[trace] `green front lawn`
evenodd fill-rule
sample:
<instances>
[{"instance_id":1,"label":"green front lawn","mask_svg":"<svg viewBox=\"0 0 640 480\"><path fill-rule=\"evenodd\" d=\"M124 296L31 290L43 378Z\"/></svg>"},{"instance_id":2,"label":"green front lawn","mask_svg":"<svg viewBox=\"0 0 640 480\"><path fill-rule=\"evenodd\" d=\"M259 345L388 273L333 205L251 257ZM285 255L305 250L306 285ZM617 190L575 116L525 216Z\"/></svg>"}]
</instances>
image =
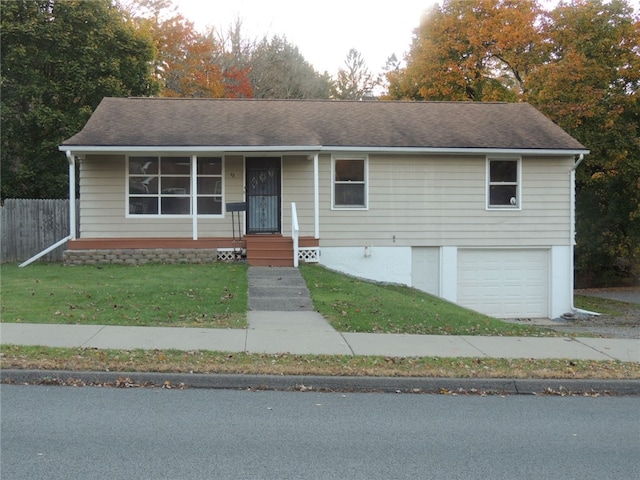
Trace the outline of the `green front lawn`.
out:
<instances>
[{"instance_id":1,"label":"green front lawn","mask_svg":"<svg viewBox=\"0 0 640 480\"><path fill-rule=\"evenodd\" d=\"M136 266L111 265L99 266L65 266L58 264L35 264L22 268L12 265L3 265L1 273L2 322L160 326L239 328L246 327L248 279L246 264L215 263L203 265L163 265L155 264ZM411 288L365 281L331 271L318 265L307 264L300 267L311 293L315 307L338 331L359 332L451 335L488 335L537 336L554 334L549 331L528 326L512 324L480 314Z\"/></svg>"},{"instance_id":2,"label":"green front lawn","mask_svg":"<svg viewBox=\"0 0 640 480\"><path fill-rule=\"evenodd\" d=\"M94 266L64 266L60 264L35 264L22 268L12 265L3 265L1 272L1 318L3 322L122 325L143 326L176 326L242 328L246 326L247 295L248 285L245 265L220 263L211 265L157 265L126 266L116 265Z\"/></svg>"},{"instance_id":3,"label":"green front lawn","mask_svg":"<svg viewBox=\"0 0 640 480\"><path fill-rule=\"evenodd\" d=\"M445 335L527 336L556 335L550 331L524 325L511 324L461 307L439 298L409 287L371 282L344 275L319 266L306 264L300 266L316 308L338 331L353 332L393 333Z\"/></svg>"}]
</instances>

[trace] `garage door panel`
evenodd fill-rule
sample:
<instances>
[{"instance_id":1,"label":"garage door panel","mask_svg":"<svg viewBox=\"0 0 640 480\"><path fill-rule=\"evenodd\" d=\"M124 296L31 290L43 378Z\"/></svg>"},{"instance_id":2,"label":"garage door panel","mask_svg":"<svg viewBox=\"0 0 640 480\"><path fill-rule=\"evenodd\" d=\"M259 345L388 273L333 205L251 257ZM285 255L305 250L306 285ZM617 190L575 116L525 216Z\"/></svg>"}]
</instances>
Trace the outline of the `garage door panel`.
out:
<instances>
[{"instance_id":1,"label":"garage door panel","mask_svg":"<svg viewBox=\"0 0 640 480\"><path fill-rule=\"evenodd\" d=\"M440 254L439 248L435 247L412 247L412 286L419 289L434 295L439 295L439 282L440 276L439 272Z\"/></svg>"},{"instance_id":2,"label":"garage door panel","mask_svg":"<svg viewBox=\"0 0 640 480\"><path fill-rule=\"evenodd\" d=\"M503 318L528 317L546 317L548 309L548 250L534 249L458 249L458 304L495 316Z\"/></svg>"}]
</instances>

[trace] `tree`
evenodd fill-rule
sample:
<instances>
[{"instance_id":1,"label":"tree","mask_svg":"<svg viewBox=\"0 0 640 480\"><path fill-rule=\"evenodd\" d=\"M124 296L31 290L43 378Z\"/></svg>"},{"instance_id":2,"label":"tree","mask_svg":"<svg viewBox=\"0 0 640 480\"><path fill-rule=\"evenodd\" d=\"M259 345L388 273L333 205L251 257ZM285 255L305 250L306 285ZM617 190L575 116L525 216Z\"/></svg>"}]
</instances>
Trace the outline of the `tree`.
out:
<instances>
[{"instance_id":1,"label":"tree","mask_svg":"<svg viewBox=\"0 0 640 480\"><path fill-rule=\"evenodd\" d=\"M155 68L156 77L163 87L160 95L174 97L283 98L329 98L330 80L328 75L318 75L295 47L279 36L257 40L246 37L242 29L242 21L239 17L225 30L210 30L204 33L196 31L193 24L179 14L172 0L120 0L126 3L126 8L141 30L146 32L153 38L156 49Z\"/></svg>"},{"instance_id":2,"label":"tree","mask_svg":"<svg viewBox=\"0 0 640 480\"><path fill-rule=\"evenodd\" d=\"M376 84L361 55L356 49L352 48L348 53L344 63L346 68L340 68L332 89L332 93L334 98L342 100L361 100L367 95L371 94Z\"/></svg>"},{"instance_id":3,"label":"tree","mask_svg":"<svg viewBox=\"0 0 640 480\"><path fill-rule=\"evenodd\" d=\"M270 39L264 38L255 48L251 55L251 67L249 78L253 87L254 97L261 98L300 99L329 98L330 92L330 80L327 74L319 75L300 53L297 47L287 42L285 38L274 36Z\"/></svg>"},{"instance_id":4,"label":"tree","mask_svg":"<svg viewBox=\"0 0 640 480\"><path fill-rule=\"evenodd\" d=\"M592 151L577 171L576 206L576 228L577 234L576 265L580 273L578 280L587 284L612 283L620 274L640 276L640 105L638 94L640 83L640 22L627 2L618 0L605 3L601 0L576 0L553 9L545 26L545 33L550 50L548 60L529 76L529 90L525 98L540 109Z\"/></svg>"},{"instance_id":5,"label":"tree","mask_svg":"<svg viewBox=\"0 0 640 480\"><path fill-rule=\"evenodd\" d=\"M161 95L167 97L198 97L217 98L225 96L225 79L219 66L212 61L214 46L213 38L198 34L191 34L187 36L188 40L183 49L170 57L165 57L164 86Z\"/></svg>"},{"instance_id":6,"label":"tree","mask_svg":"<svg viewBox=\"0 0 640 480\"><path fill-rule=\"evenodd\" d=\"M104 96L150 95L158 92L149 68L154 55L151 39L137 32L121 11L106 0L87 2L68 0L19 0L3 3L1 11L1 128L2 197L63 198L68 194L67 161L56 147L66 138L77 132Z\"/></svg>"},{"instance_id":7,"label":"tree","mask_svg":"<svg viewBox=\"0 0 640 480\"><path fill-rule=\"evenodd\" d=\"M620 274L637 278L640 272L640 104L638 96L640 81L640 22L627 0L575 0L559 4L549 12L540 9L536 2L527 0L485 0L465 1L445 0L442 7L435 7L416 31L405 69L388 68L389 97L422 100L529 101L592 151L577 170L576 193L576 266L579 273L577 280L585 284L602 284L620 281Z\"/></svg>"},{"instance_id":8,"label":"tree","mask_svg":"<svg viewBox=\"0 0 640 480\"><path fill-rule=\"evenodd\" d=\"M397 98L440 100L513 101L524 91L526 78L532 67L542 60L539 48L542 44L537 20L541 11L535 0L445 0L441 6L435 5L416 31L413 43L407 56L407 66L404 71L388 76L390 96Z\"/></svg>"},{"instance_id":9,"label":"tree","mask_svg":"<svg viewBox=\"0 0 640 480\"><path fill-rule=\"evenodd\" d=\"M253 98L253 87L249 78L249 74L251 70L251 60L252 54L256 47L257 41L249 39L243 36L242 31L242 22L240 18L236 18L235 22L228 28L226 32L211 32L212 37L216 36L216 42L219 47L216 51L213 62L219 66L222 72L225 89L225 97L230 98Z\"/></svg>"},{"instance_id":10,"label":"tree","mask_svg":"<svg viewBox=\"0 0 640 480\"><path fill-rule=\"evenodd\" d=\"M300 53L297 47L289 43L285 38L277 36L263 38L259 40L245 37L242 30L242 22L239 18L224 32L216 32L216 44L220 46L213 61L221 68L225 81L225 96L233 98L243 97L248 98L328 98L330 80L327 75L319 75Z\"/></svg>"},{"instance_id":11,"label":"tree","mask_svg":"<svg viewBox=\"0 0 640 480\"><path fill-rule=\"evenodd\" d=\"M224 97L224 78L218 65L214 62L215 52L217 46L212 34L207 35L197 32L193 23L185 19L183 15L178 13L171 0L131 0L124 6L140 29L151 37L155 46L154 73L161 87L160 95L166 97Z\"/></svg>"},{"instance_id":12,"label":"tree","mask_svg":"<svg viewBox=\"0 0 640 480\"><path fill-rule=\"evenodd\" d=\"M386 93L381 96L381 99L387 100L394 99L399 99L403 98L403 93L400 89L400 79L403 73L402 71L400 62L395 54L393 54L387 58L378 82L380 86L386 89Z\"/></svg>"}]
</instances>

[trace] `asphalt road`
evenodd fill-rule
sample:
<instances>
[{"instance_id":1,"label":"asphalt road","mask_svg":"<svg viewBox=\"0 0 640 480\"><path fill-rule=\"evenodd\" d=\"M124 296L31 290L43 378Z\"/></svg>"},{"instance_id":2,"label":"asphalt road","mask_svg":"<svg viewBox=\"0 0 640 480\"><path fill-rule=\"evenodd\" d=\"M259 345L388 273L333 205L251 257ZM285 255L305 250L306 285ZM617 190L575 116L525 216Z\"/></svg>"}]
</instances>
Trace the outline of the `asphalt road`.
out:
<instances>
[{"instance_id":1,"label":"asphalt road","mask_svg":"<svg viewBox=\"0 0 640 480\"><path fill-rule=\"evenodd\" d=\"M1 385L1 478L21 480L88 478L97 479L422 479L597 479L640 478L640 399L636 397L558 397L516 396L500 397L394 394L230 391L226 390L189 390L85 388Z\"/></svg>"}]
</instances>

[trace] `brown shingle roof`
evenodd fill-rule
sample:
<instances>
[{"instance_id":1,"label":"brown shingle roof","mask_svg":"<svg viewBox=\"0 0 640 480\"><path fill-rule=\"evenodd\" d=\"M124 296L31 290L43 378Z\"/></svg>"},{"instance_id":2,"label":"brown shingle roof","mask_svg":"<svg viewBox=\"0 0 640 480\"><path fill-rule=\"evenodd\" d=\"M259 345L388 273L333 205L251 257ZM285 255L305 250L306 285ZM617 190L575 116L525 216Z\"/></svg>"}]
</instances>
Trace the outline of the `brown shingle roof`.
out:
<instances>
[{"instance_id":1,"label":"brown shingle roof","mask_svg":"<svg viewBox=\"0 0 640 480\"><path fill-rule=\"evenodd\" d=\"M143 147L151 146L276 147L338 147L466 149L543 149L585 151L583 146L533 107L525 103L431 102L288 100L129 98L105 98L80 132L64 142L61 149L66 146Z\"/></svg>"}]
</instances>

